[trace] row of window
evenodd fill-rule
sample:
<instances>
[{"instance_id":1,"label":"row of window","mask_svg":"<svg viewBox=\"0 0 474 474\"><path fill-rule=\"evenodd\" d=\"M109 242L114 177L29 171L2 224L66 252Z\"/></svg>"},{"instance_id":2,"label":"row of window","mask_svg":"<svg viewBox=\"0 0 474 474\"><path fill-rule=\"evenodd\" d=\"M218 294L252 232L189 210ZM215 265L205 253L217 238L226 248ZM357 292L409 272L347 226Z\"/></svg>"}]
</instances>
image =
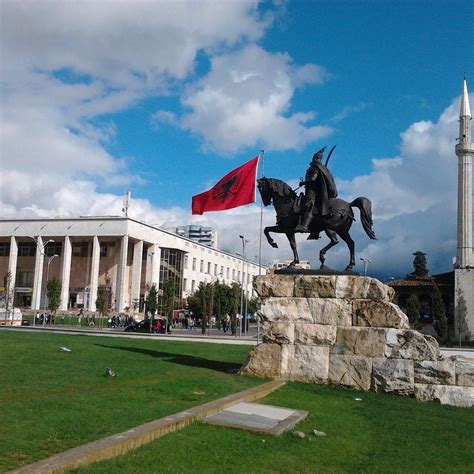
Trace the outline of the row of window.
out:
<instances>
[{"instance_id":1,"label":"row of window","mask_svg":"<svg viewBox=\"0 0 474 474\"><path fill-rule=\"evenodd\" d=\"M92 254L92 242L74 242L72 245L72 256L77 257L90 257ZM18 242L18 257L35 257L38 246L36 242ZM49 242L44 248L44 254L49 257L55 255L62 256L63 242ZM112 241L113 242L102 242L100 245L100 256L102 257L111 256L116 243ZM0 256L6 257L10 255L10 242L0 242Z\"/></svg>"},{"instance_id":2,"label":"row of window","mask_svg":"<svg viewBox=\"0 0 474 474\"><path fill-rule=\"evenodd\" d=\"M212 268L212 262L207 262L207 265L205 269L205 261L201 259L199 266L199 272L202 273L212 274L215 276L220 276L223 278L230 279L230 268L226 267L224 274L224 267L222 264L220 267L220 272L218 271L219 267L218 264L214 264ZM241 271L239 270L232 269L232 280L241 281ZM192 270L195 271L197 270L197 258L193 257L192 262ZM187 269L188 267L188 255L184 255L184 268ZM250 279L250 275L243 272L244 282L246 277L249 284Z\"/></svg>"}]
</instances>

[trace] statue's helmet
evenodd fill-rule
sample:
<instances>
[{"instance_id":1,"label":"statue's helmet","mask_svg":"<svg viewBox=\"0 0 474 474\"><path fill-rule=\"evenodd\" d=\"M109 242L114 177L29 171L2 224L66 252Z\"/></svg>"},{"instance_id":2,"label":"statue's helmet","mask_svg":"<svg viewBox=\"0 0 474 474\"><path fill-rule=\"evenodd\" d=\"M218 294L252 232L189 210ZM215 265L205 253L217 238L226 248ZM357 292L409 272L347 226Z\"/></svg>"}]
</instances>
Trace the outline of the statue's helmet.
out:
<instances>
[{"instance_id":1,"label":"statue's helmet","mask_svg":"<svg viewBox=\"0 0 474 474\"><path fill-rule=\"evenodd\" d=\"M312 163L317 162L315 161L320 161L323 157L326 146L325 146L313 155Z\"/></svg>"}]
</instances>

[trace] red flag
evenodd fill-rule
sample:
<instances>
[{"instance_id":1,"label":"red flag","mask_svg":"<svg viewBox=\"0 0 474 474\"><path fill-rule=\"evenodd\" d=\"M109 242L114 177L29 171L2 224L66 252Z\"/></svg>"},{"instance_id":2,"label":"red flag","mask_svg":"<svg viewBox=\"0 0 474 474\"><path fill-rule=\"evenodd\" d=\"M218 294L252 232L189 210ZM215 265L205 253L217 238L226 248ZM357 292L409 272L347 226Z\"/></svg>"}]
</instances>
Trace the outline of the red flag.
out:
<instances>
[{"instance_id":1,"label":"red flag","mask_svg":"<svg viewBox=\"0 0 474 474\"><path fill-rule=\"evenodd\" d=\"M256 198L256 178L258 162L258 156L228 173L213 187L209 190L192 197L192 214L196 214L201 215L205 212L212 211L218 211L230 209L247 204L255 202Z\"/></svg>"}]
</instances>

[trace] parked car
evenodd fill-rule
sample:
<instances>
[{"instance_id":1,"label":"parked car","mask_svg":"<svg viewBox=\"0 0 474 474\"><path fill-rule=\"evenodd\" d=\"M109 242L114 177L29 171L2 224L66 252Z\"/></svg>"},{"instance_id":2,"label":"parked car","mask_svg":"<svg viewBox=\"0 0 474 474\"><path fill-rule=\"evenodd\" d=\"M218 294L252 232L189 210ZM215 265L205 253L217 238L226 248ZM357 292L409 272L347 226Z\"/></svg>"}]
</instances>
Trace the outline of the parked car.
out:
<instances>
[{"instance_id":1,"label":"parked car","mask_svg":"<svg viewBox=\"0 0 474 474\"><path fill-rule=\"evenodd\" d=\"M152 332L155 333L157 332L156 330L150 331L150 327L151 321L150 319L146 319L129 325L125 328L125 332L129 332L148 333ZM154 319L153 321L155 325L157 321L160 321L160 328L158 332L159 333L165 334L166 320L162 319Z\"/></svg>"}]
</instances>

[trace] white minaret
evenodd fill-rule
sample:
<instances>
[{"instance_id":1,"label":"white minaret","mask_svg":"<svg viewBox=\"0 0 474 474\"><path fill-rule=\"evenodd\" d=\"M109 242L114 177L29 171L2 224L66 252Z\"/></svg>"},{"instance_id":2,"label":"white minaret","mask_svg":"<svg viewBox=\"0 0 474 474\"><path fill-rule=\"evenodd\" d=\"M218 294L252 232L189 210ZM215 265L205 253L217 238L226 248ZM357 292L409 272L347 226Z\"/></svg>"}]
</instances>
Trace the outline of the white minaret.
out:
<instances>
[{"instance_id":1,"label":"white minaret","mask_svg":"<svg viewBox=\"0 0 474 474\"><path fill-rule=\"evenodd\" d=\"M459 142L456 146L455 151L458 158L458 203L457 226L457 250L456 263L455 267L459 269L474 267L472 231L473 218L472 199L472 157L474 154L474 146L471 139L472 135L471 133L472 121L466 80L464 78L460 110L459 125Z\"/></svg>"}]
</instances>

